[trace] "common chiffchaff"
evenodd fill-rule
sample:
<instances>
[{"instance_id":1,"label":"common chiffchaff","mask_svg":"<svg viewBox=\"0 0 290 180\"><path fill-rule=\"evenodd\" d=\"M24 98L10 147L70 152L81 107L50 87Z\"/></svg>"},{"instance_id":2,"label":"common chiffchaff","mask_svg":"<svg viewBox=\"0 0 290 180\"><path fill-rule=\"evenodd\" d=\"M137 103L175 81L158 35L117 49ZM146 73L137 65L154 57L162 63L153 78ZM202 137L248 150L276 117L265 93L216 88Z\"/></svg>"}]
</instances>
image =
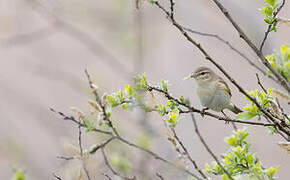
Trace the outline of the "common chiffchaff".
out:
<instances>
[{"instance_id":1,"label":"common chiffchaff","mask_svg":"<svg viewBox=\"0 0 290 180\"><path fill-rule=\"evenodd\" d=\"M198 86L197 90L197 94L200 100L202 105L205 107L202 111L209 109L219 112L221 112L226 116L224 112L223 111L224 109L228 109L237 114L241 112L243 112L233 104L231 102L231 92L228 86L225 81L211 70L210 68L206 67L199 67L190 77L195 79L197 82Z\"/></svg>"}]
</instances>

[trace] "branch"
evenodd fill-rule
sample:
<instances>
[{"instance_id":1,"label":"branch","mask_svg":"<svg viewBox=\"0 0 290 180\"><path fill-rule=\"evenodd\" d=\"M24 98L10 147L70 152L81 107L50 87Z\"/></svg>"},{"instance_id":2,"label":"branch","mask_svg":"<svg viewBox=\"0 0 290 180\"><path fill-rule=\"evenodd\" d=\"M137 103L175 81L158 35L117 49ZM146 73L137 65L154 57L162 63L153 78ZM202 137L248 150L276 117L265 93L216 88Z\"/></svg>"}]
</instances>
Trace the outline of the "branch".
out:
<instances>
[{"instance_id":1,"label":"branch","mask_svg":"<svg viewBox=\"0 0 290 180\"><path fill-rule=\"evenodd\" d=\"M201 142L204 146L208 152L217 163L222 169L225 174L228 174L226 175L230 178L228 179L234 180L232 176L229 173L222 165L219 161L217 157L212 151L209 147L200 133L194 116L192 113L190 113L192 121L194 125L194 129L199 138Z\"/></svg>"},{"instance_id":2,"label":"branch","mask_svg":"<svg viewBox=\"0 0 290 180\"><path fill-rule=\"evenodd\" d=\"M117 136L119 136L119 134L115 127L113 126L112 122L109 117L107 113L106 112L105 106L104 104L106 103L102 102L102 101L97 91L97 86L94 84L93 83L87 70L85 70L85 73L87 77L89 84L90 88L91 88L96 100L96 101L99 105L101 107L104 118L104 120L106 120L107 121L109 126L113 131L116 135Z\"/></svg>"},{"instance_id":3,"label":"branch","mask_svg":"<svg viewBox=\"0 0 290 180\"><path fill-rule=\"evenodd\" d=\"M164 180L163 176L159 173L157 171L156 175L160 180Z\"/></svg>"},{"instance_id":4,"label":"branch","mask_svg":"<svg viewBox=\"0 0 290 180\"><path fill-rule=\"evenodd\" d=\"M256 74L257 82L258 84L262 89L266 94L267 92L267 91L262 84L259 77L257 73Z\"/></svg>"},{"instance_id":5,"label":"branch","mask_svg":"<svg viewBox=\"0 0 290 180\"><path fill-rule=\"evenodd\" d=\"M208 179L202 171L198 166L194 160L193 160L184 144L183 143L179 138L177 135L177 134L174 128L170 127L172 128L170 128L173 133L173 137L176 139L182 148L187 157L193 165L194 167L204 179Z\"/></svg>"},{"instance_id":6,"label":"branch","mask_svg":"<svg viewBox=\"0 0 290 180\"><path fill-rule=\"evenodd\" d=\"M268 25L268 27L265 33L265 35L260 46L259 51L263 52L262 51L263 47L268 36L271 31L272 25L270 25L272 24ZM281 5L278 7L277 12L276 12L273 14L274 18L276 17L281 10L285 4L285 1L287 0L283 0ZM276 21L278 20L277 18Z\"/></svg>"},{"instance_id":7,"label":"branch","mask_svg":"<svg viewBox=\"0 0 290 180\"><path fill-rule=\"evenodd\" d=\"M244 121L232 119L229 119L225 117L219 116L215 114L208 112L203 112L200 110L193 107L194 106L187 105L181 102L179 99L175 98L172 96L166 91L164 91L161 89L160 88L149 85L148 86L148 91L156 91L164 95L167 99L172 100L182 106L186 107L189 110L185 110L179 109L179 110L181 114L184 113L188 113L193 112L209 116L213 117L218 120L227 122L239 123L251 125L266 126L276 126L275 124L271 123L262 123L258 122Z\"/></svg>"},{"instance_id":8,"label":"branch","mask_svg":"<svg viewBox=\"0 0 290 180\"><path fill-rule=\"evenodd\" d=\"M86 166L85 162L83 160L83 151L82 142L82 138L81 123L81 119L79 120L78 131L78 141L80 152L80 153L82 164L83 169L88 179L89 180L91 180L91 178L87 169Z\"/></svg>"},{"instance_id":9,"label":"branch","mask_svg":"<svg viewBox=\"0 0 290 180\"><path fill-rule=\"evenodd\" d=\"M270 115L272 114L269 113L261 107L259 103L253 98L236 82L222 67L222 66L217 63L207 52L201 45L201 44L192 39L179 23L173 18L170 18L170 20L175 27L183 34L188 41L198 48L207 60L208 60L218 68L226 77L229 80L237 87L239 91L247 97L257 106L259 110L263 112L274 124L278 126L280 130L284 132L285 134L290 135L290 131L283 128L275 118ZM167 17L171 17L171 15L169 11L168 11L161 5L157 2L153 3L167 15ZM227 13L225 14L228 14L228 12L226 11ZM289 91L290 93L290 89L289 87ZM173 5L170 6L173 7ZM268 61L267 62L269 65ZM215 1L217 0L213 0Z\"/></svg>"},{"instance_id":10,"label":"branch","mask_svg":"<svg viewBox=\"0 0 290 180\"><path fill-rule=\"evenodd\" d=\"M287 91L289 94L290 92L290 86L285 78L278 73L270 64L263 54L257 47L249 38L240 27L233 19L226 8L217 0L211 0L215 3L225 16L231 23L238 32L240 36L250 47L256 54L261 60L264 65L270 70L280 83Z\"/></svg>"},{"instance_id":11,"label":"branch","mask_svg":"<svg viewBox=\"0 0 290 180\"><path fill-rule=\"evenodd\" d=\"M82 123L81 123L78 121L72 116L68 116L63 113L59 111L57 111L52 108L50 108L50 112L51 111L60 115L63 119L64 120L68 120L73 122L77 124L78 125L82 124L81 125L81 127L85 127L86 129L86 126ZM93 131L109 135L112 135L112 133L107 131L100 130L100 129L95 128L91 130Z\"/></svg>"},{"instance_id":12,"label":"branch","mask_svg":"<svg viewBox=\"0 0 290 180\"><path fill-rule=\"evenodd\" d=\"M62 180L63 179L54 173L52 173L53 177L54 177L58 180Z\"/></svg>"},{"instance_id":13,"label":"branch","mask_svg":"<svg viewBox=\"0 0 290 180\"><path fill-rule=\"evenodd\" d=\"M94 128L92 131L99 133L105 134L107 135L111 135L111 138L117 139L118 140L129 146L133 147L148 154L154 158L155 159L164 162L164 163L169 165L194 177L199 180L201 180L203 179L199 177L193 173L188 170L173 163L167 160L156 153L154 152L137 145L127 140L119 135L114 135L114 134L110 132L104 131ZM70 120L70 121L79 125L79 122L72 117L72 116L70 117L61 112L58 112L53 109L51 109L51 111L58 114L65 120ZM108 142L103 144L108 144L109 142L105 141ZM82 127L86 127L83 125L82 123Z\"/></svg>"},{"instance_id":14,"label":"branch","mask_svg":"<svg viewBox=\"0 0 290 180\"><path fill-rule=\"evenodd\" d=\"M113 168L109 162L104 150L104 148L101 148L101 151L106 165L114 175L126 180L137 180L137 179L136 177L130 178L122 175L115 170Z\"/></svg>"},{"instance_id":15,"label":"branch","mask_svg":"<svg viewBox=\"0 0 290 180\"><path fill-rule=\"evenodd\" d=\"M196 34L202 36L210 37L214 38L218 40L229 47L229 48L235 52L243 58L252 66L262 73L263 75L268 77L272 80L280 85L273 76L269 75L268 73L253 62L243 53L236 48L228 41L222 38L218 35L217 34L205 33L190 29L190 28L183 27L183 29L191 33Z\"/></svg>"}]
</instances>

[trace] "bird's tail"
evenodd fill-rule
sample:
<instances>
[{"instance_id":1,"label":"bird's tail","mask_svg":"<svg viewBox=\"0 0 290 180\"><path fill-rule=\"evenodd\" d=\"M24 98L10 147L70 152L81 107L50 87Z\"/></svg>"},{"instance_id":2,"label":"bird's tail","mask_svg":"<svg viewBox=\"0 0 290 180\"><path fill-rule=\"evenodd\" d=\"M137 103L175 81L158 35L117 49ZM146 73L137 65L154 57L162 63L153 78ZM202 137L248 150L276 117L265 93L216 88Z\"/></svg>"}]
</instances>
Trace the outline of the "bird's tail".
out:
<instances>
[{"instance_id":1,"label":"bird's tail","mask_svg":"<svg viewBox=\"0 0 290 180\"><path fill-rule=\"evenodd\" d=\"M232 111L233 113L237 114L243 112L242 110L233 104L232 103L228 109Z\"/></svg>"}]
</instances>

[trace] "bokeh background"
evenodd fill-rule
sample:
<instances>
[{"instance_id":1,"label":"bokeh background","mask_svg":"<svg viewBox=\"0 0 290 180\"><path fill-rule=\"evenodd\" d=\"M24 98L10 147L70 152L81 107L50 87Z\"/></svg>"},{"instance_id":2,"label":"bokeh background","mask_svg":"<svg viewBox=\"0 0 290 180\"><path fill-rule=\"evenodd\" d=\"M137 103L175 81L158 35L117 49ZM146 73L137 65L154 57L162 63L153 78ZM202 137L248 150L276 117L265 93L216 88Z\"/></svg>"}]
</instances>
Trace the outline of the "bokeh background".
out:
<instances>
[{"instance_id":1,"label":"bokeh background","mask_svg":"<svg viewBox=\"0 0 290 180\"><path fill-rule=\"evenodd\" d=\"M161 11L148 3L142 3L138 12L134 0L1 0L0 5L0 145L0 179L10 179L13 173L13 168L23 168L29 179L53 179L52 173L55 172L64 178L78 170L79 162L67 162L56 157L72 153L63 146L77 145L77 127L49 111L49 106L70 115L70 107L77 107L88 113L87 102L91 97L84 71L87 68L95 82L103 92L111 93L132 82L132 76L145 73L152 84L158 84L161 78L169 80L169 88L174 96L184 95L189 98L194 106L201 107L195 92L196 84L192 81L182 81L184 77L200 66L209 66L216 70L169 22ZM198 0L176 1L176 19L187 27L204 32L217 34L229 41L260 66L256 56L239 37L235 30L211 1ZM166 131L161 117L154 113L146 115L140 111L127 112L117 109L114 113L114 120L123 135L133 141L145 136L150 138L150 149L173 161L178 161L178 155L166 138ZM242 58L216 39L192 34L192 37L202 43L205 49L246 89L251 90L257 88L255 70ZM252 151L256 152L265 167L280 165L278 177L285 180L289 178L290 158L277 144L282 138L269 135L268 130L261 127L248 127L250 134L249 139ZM166 179L186 179L187 176L151 158L143 153L119 144L115 143L107 149L109 156L128 158L132 169L128 174L137 174L139 179L157 179L155 172L163 174ZM237 1L225 0L223 3L256 44L261 43L266 27L259 9L265 2L261 0L251 0ZM232 127L208 117L204 119L196 115L202 133L216 154L220 155L228 149L223 139L232 133ZM212 160L199 141L193 130L193 126L188 116L183 116L176 129L193 157L202 168ZM281 26L276 33L271 33L264 49L265 54L269 54L290 41L290 27ZM101 173L110 173L104 164L101 155L97 153L89 166L90 172L95 179L106 179ZM102 136L89 133L84 136L85 148L95 143L99 143ZM233 100L239 107L246 103L243 97L233 85L229 83L233 94ZM261 79L265 87L279 88L276 84L261 75ZM288 1L279 15L290 18L290 6ZM161 0L162 4L167 5L167 1Z\"/></svg>"}]
</instances>

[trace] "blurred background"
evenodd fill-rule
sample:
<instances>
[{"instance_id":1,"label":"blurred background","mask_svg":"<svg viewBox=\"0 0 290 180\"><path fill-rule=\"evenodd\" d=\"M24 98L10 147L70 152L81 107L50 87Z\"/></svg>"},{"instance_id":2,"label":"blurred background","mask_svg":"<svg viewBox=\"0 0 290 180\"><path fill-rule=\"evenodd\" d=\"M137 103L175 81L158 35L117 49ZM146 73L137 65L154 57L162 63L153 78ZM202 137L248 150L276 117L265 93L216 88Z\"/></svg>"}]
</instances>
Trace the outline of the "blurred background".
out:
<instances>
[{"instance_id":1,"label":"blurred background","mask_svg":"<svg viewBox=\"0 0 290 180\"><path fill-rule=\"evenodd\" d=\"M14 168L24 169L29 180L54 179L53 172L66 179L74 179L73 174L79 172L80 163L76 161L67 162L56 157L62 155L73 155L73 150L69 146L77 145L78 127L68 121L64 121L57 115L50 111L49 107L70 114L70 107L77 107L89 113L87 102L91 97L84 71L88 69L94 81L103 92L111 93L123 88L125 84L131 83L134 75L145 73L152 84L158 84L161 78L169 81L169 89L175 97L182 95L189 97L194 106L200 108L200 103L195 94L196 82L181 80L199 66L208 66L217 71L215 67L205 60L201 53L189 43L185 39L176 28L172 26L161 11L147 2L140 4L140 9L136 10L135 1L129 0L0 0L0 146L0 179L6 180L12 177ZM250 49L239 37L235 30L211 1L193 0L189 1L176 1L176 18L181 24L194 30L216 34L227 40L262 67L254 53ZM178 155L166 137L166 130L160 116L155 113L145 114L141 111L125 112L120 109L116 109L112 118L125 137L133 141L144 140L149 143L149 148L174 162L179 161ZM106 151L110 159L126 158L125 169L129 175L136 175L140 179L157 179L156 172L160 173L167 179L187 179L186 175L167 166L139 151L114 142ZM249 90L257 88L256 70L238 55L216 39L193 34L192 37L200 42L208 51L240 85ZM248 127L252 152L256 152L265 167L280 165L277 179L285 179L289 178L290 158L276 143L282 140L279 136L271 136L264 127ZM256 44L261 43L266 27L259 9L264 5L264 0L252 0L236 1L224 0L223 3ZM197 114L197 118L201 132L216 154L220 155L229 148L223 140L232 133L232 127L209 117L203 119ZM189 117L185 115L175 129L198 164L202 168L213 160L205 150L195 134ZM275 50L279 51L280 46L290 42L290 27L279 27L277 33L271 33L264 48L265 54L270 54ZM105 179L102 173L111 174L104 164L101 153L96 153L88 167L94 179ZM92 144L101 142L102 136L87 132L84 136L84 145L86 149ZM232 84L228 83L232 91L234 103L241 107L246 103L243 97ZM261 74L260 77L265 87L281 88ZM290 18L290 7L288 1L279 16ZM168 7L167 1L161 0L161 3Z\"/></svg>"}]
</instances>

